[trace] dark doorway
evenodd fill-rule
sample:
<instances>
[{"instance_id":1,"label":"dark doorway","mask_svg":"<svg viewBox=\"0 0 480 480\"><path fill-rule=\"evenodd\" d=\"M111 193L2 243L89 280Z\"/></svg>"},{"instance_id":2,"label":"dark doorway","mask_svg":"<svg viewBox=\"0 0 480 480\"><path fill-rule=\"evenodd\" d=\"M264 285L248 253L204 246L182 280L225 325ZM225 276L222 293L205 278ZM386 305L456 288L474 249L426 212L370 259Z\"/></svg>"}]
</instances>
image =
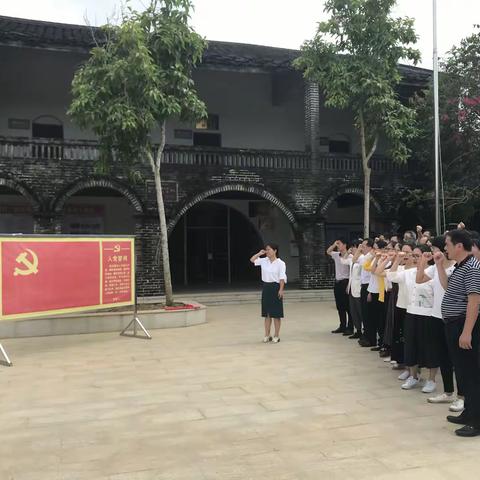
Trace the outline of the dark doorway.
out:
<instances>
[{"instance_id":1,"label":"dark doorway","mask_svg":"<svg viewBox=\"0 0 480 480\"><path fill-rule=\"evenodd\" d=\"M191 208L182 218L176 226L169 239L172 279L175 285L201 285L245 283L254 281L258 282L258 272L251 266L249 259L262 245L262 240L253 225L244 215L233 208L223 204L211 201L203 201Z\"/></svg>"}]
</instances>

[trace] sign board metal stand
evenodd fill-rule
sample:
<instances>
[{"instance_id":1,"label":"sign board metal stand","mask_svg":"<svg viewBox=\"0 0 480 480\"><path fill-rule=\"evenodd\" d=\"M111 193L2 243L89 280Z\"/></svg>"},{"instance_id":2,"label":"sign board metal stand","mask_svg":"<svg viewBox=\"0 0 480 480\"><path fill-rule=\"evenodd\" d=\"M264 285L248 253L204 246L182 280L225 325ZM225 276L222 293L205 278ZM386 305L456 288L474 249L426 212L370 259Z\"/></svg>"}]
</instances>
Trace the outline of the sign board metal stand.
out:
<instances>
[{"instance_id":1,"label":"sign board metal stand","mask_svg":"<svg viewBox=\"0 0 480 480\"><path fill-rule=\"evenodd\" d=\"M124 336L140 338L149 340L153 338L151 336L139 319L137 315L137 306L135 303L134 317L131 321L120 334L120 335ZM144 333L144 335L138 335L138 326ZM133 332L128 332L132 326L133 328Z\"/></svg>"},{"instance_id":2,"label":"sign board metal stand","mask_svg":"<svg viewBox=\"0 0 480 480\"><path fill-rule=\"evenodd\" d=\"M0 351L4 359L4 362L0 362L7 366L13 366L13 364L10 360L7 353L1 343L0 344Z\"/></svg>"},{"instance_id":3,"label":"sign board metal stand","mask_svg":"<svg viewBox=\"0 0 480 480\"><path fill-rule=\"evenodd\" d=\"M135 256L135 298L133 318L129 324L121 331L120 335L123 336L139 338L149 340L153 339L149 333L141 322L138 317L138 310L137 287L137 269L136 254ZM143 331L144 335L138 335L138 327ZM133 332L129 331L133 327Z\"/></svg>"}]
</instances>

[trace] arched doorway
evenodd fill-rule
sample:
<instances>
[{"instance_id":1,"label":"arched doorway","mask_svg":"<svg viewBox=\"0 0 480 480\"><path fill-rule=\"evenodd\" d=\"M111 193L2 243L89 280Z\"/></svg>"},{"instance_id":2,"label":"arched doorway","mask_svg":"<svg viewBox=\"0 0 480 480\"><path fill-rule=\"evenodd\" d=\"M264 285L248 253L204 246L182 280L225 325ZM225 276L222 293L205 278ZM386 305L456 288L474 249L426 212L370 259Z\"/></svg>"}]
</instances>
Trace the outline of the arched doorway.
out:
<instances>
[{"instance_id":1,"label":"arched doorway","mask_svg":"<svg viewBox=\"0 0 480 480\"><path fill-rule=\"evenodd\" d=\"M177 286L201 287L226 286L240 287L258 284L260 278L258 269L253 268L249 261L250 257L260 249L266 242L271 241L279 244L281 258L287 263L287 273L290 281L294 282L299 279L298 251L290 221L281 209L261 196L250 192L224 191L213 195L192 205L178 220L169 237L171 266L173 283Z\"/></svg>"},{"instance_id":2,"label":"arched doorway","mask_svg":"<svg viewBox=\"0 0 480 480\"><path fill-rule=\"evenodd\" d=\"M339 238L343 238L349 241L363 237L364 199L362 190L348 189L330 197L321 208L320 212L325 221L326 232L325 233L327 246ZM376 200L371 197L370 222L370 233L384 233L386 226L379 218L380 207Z\"/></svg>"},{"instance_id":3,"label":"arched doorway","mask_svg":"<svg viewBox=\"0 0 480 480\"><path fill-rule=\"evenodd\" d=\"M33 209L31 204L21 193L14 189L4 185L0 185L0 234L10 234L17 233L30 234L34 232L34 228Z\"/></svg>"},{"instance_id":4,"label":"arched doorway","mask_svg":"<svg viewBox=\"0 0 480 480\"><path fill-rule=\"evenodd\" d=\"M326 212L326 237L327 245L330 245L335 239L344 238L349 241L363 236L363 197L350 193L345 193L337 197L331 204Z\"/></svg>"},{"instance_id":5,"label":"arched doorway","mask_svg":"<svg viewBox=\"0 0 480 480\"><path fill-rule=\"evenodd\" d=\"M122 193L112 188L104 187L88 187L77 191L64 202L62 211L61 230L62 234L104 235L133 235L135 230L135 220L134 215L136 211L127 198L122 195Z\"/></svg>"}]
</instances>

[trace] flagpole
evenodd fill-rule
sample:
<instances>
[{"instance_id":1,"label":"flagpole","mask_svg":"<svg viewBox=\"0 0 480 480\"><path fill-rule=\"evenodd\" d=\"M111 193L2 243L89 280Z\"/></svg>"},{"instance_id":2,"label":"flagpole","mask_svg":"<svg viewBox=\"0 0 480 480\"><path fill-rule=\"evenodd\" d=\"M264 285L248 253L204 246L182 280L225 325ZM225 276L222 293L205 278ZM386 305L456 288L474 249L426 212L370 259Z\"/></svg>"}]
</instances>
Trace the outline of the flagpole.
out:
<instances>
[{"instance_id":1,"label":"flagpole","mask_svg":"<svg viewBox=\"0 0 480 480\"><path fill-rule=\"evenodd\" d=\"M435 146L435 223L437 235L441 235L442 233L440 211L440 170L439 157L440 139L439 116L439 102L438 69L439 71L438 60L437 33L437 1L433 0L433 67L434 89L434 116L435 132L434 136Z\"/></svg>"}]
</instances>

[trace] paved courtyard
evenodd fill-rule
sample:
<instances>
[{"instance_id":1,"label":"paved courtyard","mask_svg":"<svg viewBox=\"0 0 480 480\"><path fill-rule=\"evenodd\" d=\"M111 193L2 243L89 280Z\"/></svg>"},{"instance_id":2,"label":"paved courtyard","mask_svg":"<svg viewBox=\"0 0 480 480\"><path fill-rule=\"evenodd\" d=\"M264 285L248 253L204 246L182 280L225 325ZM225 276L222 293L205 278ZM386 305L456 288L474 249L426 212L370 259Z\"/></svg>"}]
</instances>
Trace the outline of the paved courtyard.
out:
<instances>
[{"instance_id":1,"label":"paved courtyard","mask_svg":"<svg viewBox=\"0 0 480 480\"><path fill-rule=\"evenodd\" d=\"M10 340L3 342L16 365L12 368L0 367L0 480L229 480L412 479L456 479L479 468L480 439L459 439L444 419L448 407L429 405L420 390L403 392L394 372L374 353L358 347L354 341L328 333L337 323L332 303L295 303L287 305L281 343L262 345L262 323L256 305L209 307L209 323L198 327L153 331L153 341L124 338L114 334L102 334Z\"/></svg>"}]
</instances>

